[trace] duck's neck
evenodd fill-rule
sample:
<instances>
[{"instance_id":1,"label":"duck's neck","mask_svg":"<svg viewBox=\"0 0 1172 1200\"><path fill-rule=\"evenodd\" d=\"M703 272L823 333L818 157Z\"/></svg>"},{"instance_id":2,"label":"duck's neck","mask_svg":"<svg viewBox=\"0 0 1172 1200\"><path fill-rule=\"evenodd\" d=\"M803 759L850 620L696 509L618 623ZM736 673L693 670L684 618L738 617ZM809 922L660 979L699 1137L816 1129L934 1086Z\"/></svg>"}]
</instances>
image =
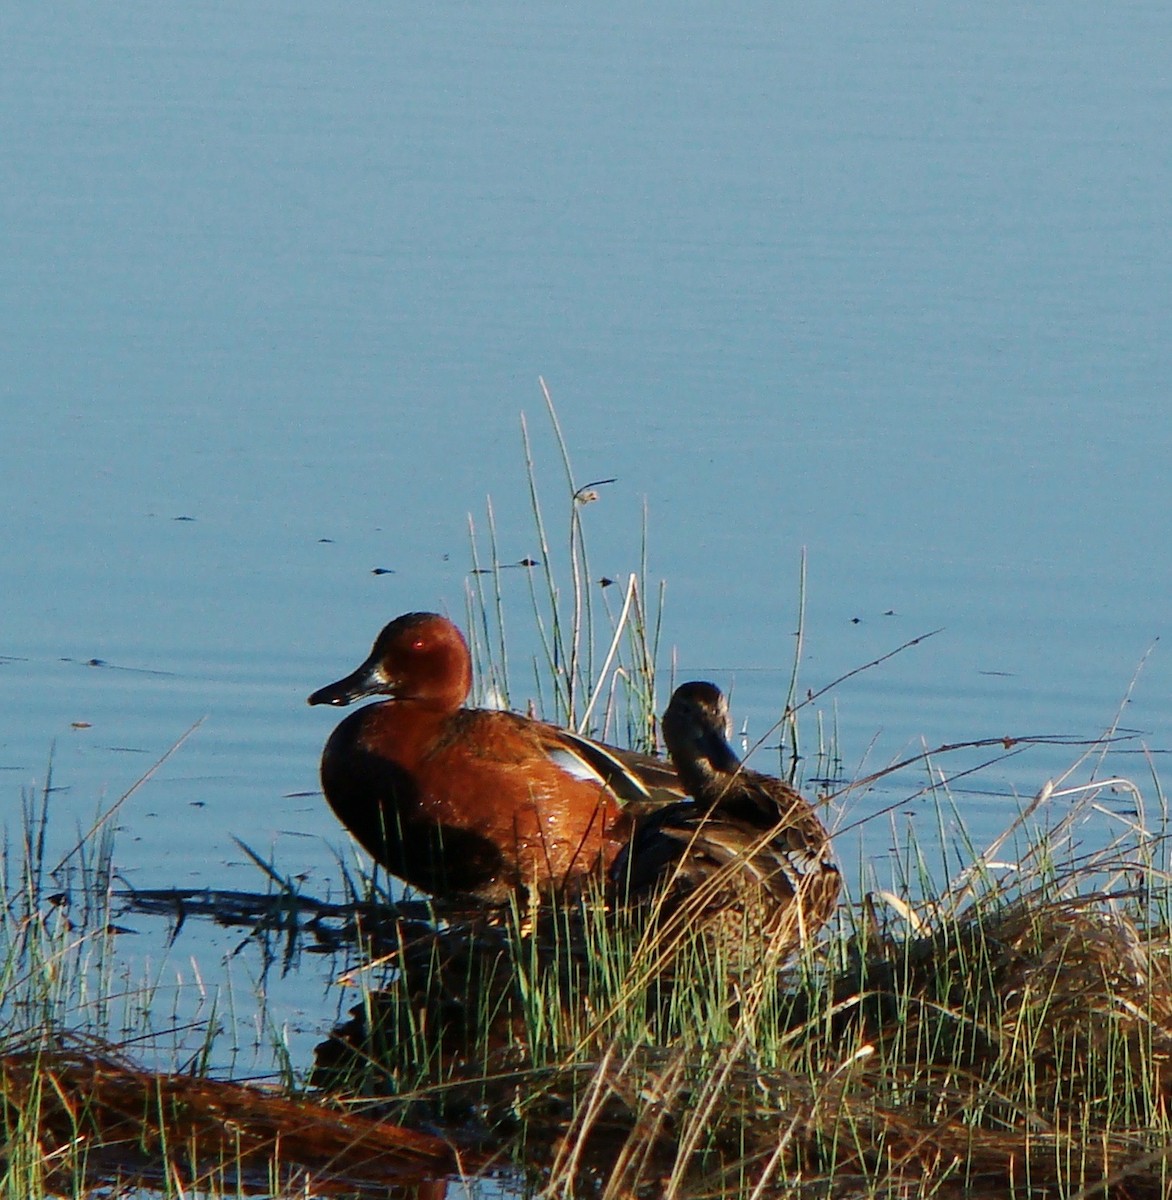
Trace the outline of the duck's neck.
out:
<instances>
[{"instance_id":1,"label":"duck's neck","mask_svg":"<svg viewBox=\"0 0 1172 1200\"><path fill-rule=\"evenodd\" d=\"M414 770L419 764L449 732L452 715L446 706L433 704L425 701L392 699L369 707L368 727L381 753L409 770Z\"/></svg>"},{"instance_id":2,"label":"duck's neck","mask_svg":"<svg viewBox=\"0 0 1172 1200\"><path fill-rule=\"evenodd\" d=\"M698 801L711 801L717 799L732 778L741 768L741 762L724 737L715 733L705 738L694 754L677 763L677 771L688 792Z\"/></svg>"}]
</instances>

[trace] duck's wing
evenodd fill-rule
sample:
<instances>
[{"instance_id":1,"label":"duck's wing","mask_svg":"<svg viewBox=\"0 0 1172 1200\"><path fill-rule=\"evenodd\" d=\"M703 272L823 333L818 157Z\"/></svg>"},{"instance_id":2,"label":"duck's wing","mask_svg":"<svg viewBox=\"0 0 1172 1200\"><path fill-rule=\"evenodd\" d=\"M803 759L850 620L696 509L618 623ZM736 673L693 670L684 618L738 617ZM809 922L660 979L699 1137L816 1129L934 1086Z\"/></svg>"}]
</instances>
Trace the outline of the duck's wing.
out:
<instances>
[{"instance_id":1,"label":"duck's wing","mask_svg":"<svg viewBox=\"0 0 1172 1200\"><path fill-rule=\"evenodd\" d=\"M743 822L760 831L772 830L788 848L797 849L805 842L812 852L823 853L829 841L829 834L812 805L798 792L780 779L742 768L727 780L723 788L712 788L711 810Z\"/></svg>"},{"instance_id":2,"label":"duck's wing","mask_svg":"<svg viewBox=\"0 0 1172 1200\"><path fill-rule=\"evenodd\" d=\"M676 803L686 798L688 794L671 761L648 754L603 744L596 743L624 765L625 769L637 776L653 800L662 803Z\"/></svg>"},{"instance_id":3,"label":"duck's wing","mask_svg":"<svg viewBox=\"0 0 1172 1200\"><path fill-rule=\"evenodd\" d=\"M541 741L546 754L564 770L578 778L599 782L624 804L663 804L681 799L683 793L674 769L661 760L594 741L567 729L546 725L543 729Z\"/></svg>"},{"instance_id":4,"label":"duck's wing","mask_svg":"<svg viewBox=\"0 0 1172 1200\"><path fill-rule=\"evenodd\" d=\"M643 814L632 837L613 867L612 880L628 897L640 896L666 880L673 889L688 891L713 885L718 892L760 886L781 902L816 885L823 876L832 879L835 896L838 889L838 871L830 857L828 835L811 811L815 829L801 832L785 822L765 828L687 801Z\"/></svg>"},{"instance_id":5,"label":"duck's wing","mask_svg":"<svg viewBox=\"0 0 1172 1200\"><path fill-rule=\"evenodd\" d=\"M789 900L799 889L809 864L794 858L762 831L735 820L710 815L706 818L688 824L695 826L692 830L665 828L662 832L681 841L681 853L688 863L688 876L696 875L723 890L729 887L736 891L759 886L779 900Z\"/></svg>"},{"instance_id":6,"label":"duck's wing","mask_svg":"<svg viewBox=\"0 0 1172 1200\"><path fill-rule=\"evenodd\" d=\"M689 801L653 808L644 804L635 806L635 830L613 864L610 875L612 884L623 899L634 899L648 895L664 878L679 871L695 832L694 816L697 812L697 806Z\"/></svg>"}]
</instances>

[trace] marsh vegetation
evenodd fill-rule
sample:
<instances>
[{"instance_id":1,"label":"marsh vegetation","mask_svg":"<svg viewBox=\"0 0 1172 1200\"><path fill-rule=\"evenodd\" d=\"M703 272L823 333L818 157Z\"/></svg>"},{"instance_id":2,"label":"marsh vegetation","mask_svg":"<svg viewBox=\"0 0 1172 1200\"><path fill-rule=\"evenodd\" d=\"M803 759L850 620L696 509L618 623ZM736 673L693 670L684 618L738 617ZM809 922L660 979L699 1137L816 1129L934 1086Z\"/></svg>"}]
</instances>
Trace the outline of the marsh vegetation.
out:
<instances>
[{"instance_id":1,"label":"marsh vegetation","mask_svg":"<svg viewBox=\"0 0 1172 1200\"><path fill-rule=\"evenodd\" d=\"M563 906L516 901L498 909L401 898L379 877L341 866L334 898L308 896L288 869L257 854L257 892L131 891L119 880L113 824L99 819L62 858L47 854L53 787L29 796L5 837L0 918L0 1107L4 1140L0 1195L436 1194L481 1186L550 1196L1041 1197L1163 1198L1170 1188L1169 1062L1172 1051L1168 815L1156 776L1142 787L1111 772L1112 729L1059 779L1041 780L998 838L983 847L942 832L965 825L949 780L950 746L888 768L915 773L914 793L930 792L942 835L931 845L903 835L898 886L878 886L864 864L845 864L846 888L832 924L793 955L731 954L690 921L654 920L589 893ZM593 585L580 516L594 489L577 487L565 458L569 500L568 588L558 588L541 504L532 492L544 563L529 566L533 615L544 651L530 690L511 681L493 530L475 542L467 618L482 690L517 703L522 695L555 720L644 749L655 746L659 610L640 571L615 588ZM159 1016L150 982L129 983L119 965L119 923L128 912L169 925L208 920L240 928L291 972L311 953L326 953L359 1002L340 1024L325 1012L313 1062L291 1062L273 1038L274 1076L260 1086L213 1070L221 1024L209 1016L200 1054L144 1066L140 1046ZM843 778L833 740L820 736L804 775L839 823L851 820L851 797L875 780ZM815 716L817 697L800 698L797 665L775 737L794 774L804 768L799 730Z\"/></svg>"}]
</instances>

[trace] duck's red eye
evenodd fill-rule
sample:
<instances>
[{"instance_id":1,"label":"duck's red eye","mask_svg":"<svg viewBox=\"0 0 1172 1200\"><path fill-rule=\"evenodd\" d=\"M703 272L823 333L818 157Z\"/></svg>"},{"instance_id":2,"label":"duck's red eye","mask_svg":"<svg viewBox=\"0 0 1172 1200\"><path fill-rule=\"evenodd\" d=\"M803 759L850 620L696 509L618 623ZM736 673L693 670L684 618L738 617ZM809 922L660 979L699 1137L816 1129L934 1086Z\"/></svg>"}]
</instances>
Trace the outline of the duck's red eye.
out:
<instances>
[{"instance_id":1,"label":"duck's red eye","mask_svg":"<svg viewBox=\"0 0 1172 1200\"><path fill-rule=\"evenodd\" d=\"M419 651L426 649L427 643L425 638L417 638L412 644L411 648L414 650Z\"/></svg>"}]
</instances>

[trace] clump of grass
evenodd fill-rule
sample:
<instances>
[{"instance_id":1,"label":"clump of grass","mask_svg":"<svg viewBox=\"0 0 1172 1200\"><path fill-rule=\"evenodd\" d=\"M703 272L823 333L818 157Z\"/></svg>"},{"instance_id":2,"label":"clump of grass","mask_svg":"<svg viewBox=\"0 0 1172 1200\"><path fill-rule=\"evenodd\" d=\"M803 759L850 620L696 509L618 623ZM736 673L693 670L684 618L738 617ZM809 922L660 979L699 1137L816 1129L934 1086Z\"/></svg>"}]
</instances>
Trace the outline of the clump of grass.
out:
<instances>
[{"instance_id":1,"label":"clump of grass","mask_svg":"<svg viewBox=\"0 0 1172 1200\"><path fill-rule=\"evenodd\" d=\"M127 985L117 970L112 817L125 796L105 811L58 862L50 856L52 770L42 790L23 796L21 825L14 839L6 827L0 863L0 1198L51 1194L82 1196L133 1186L171 1197L196 1189L207 1195L271 1194L292 1187L311 1195L320 1191L384 1195L388 1182L415 1183L451 1173L475 1161L439 1138L376 1121L359 1112L322 1104L291 1088L263 1088L212 1078L207 1071L219 1025L213 1006L203 1043L181 1072L141 1069L128 1054L128 1046L163 1036L154 1009L155 984ZM287 889L270 896L262 920L274 919L273 901L287 918L294 904ZM121 1029L121 1043L110 1037L113 1028Z\"/></svg>"},{"instance_id":2,"label":"clump of grass","mask_svg":"<svg viewBox=\"0 0 1172 1200\"><path fill-rule=\"evenodd\" d=\"M50 800L53 790L51 764L41 792L22 794L21 825L15 842L6 828L0 860L0 1031L5 1037L29 1029L52 1031L67 1027L79 1012L88 1012L98 1024L108 1019L112 964L111 945L113 926L110 899L113 843L108 824L101 823L56 864L49 858Z\"/></svg>"},{"instance_id":3,"label":"clump of grass","mask_svg":"<svg viewBox=\"0 0 1172 1200\"><path fill-rule=\"evenodd\" d=\"M632 918L587 901L539 920L517 909L487 931L436 933L469 955L485 953L494 964L491 1002L465 960L447 997L466 1000L463 1055L419 1057L400 1039L386 1040L412 1060L397 1080L400 1110L478 1114L484 1137L513 1143L518 1160L539 1171L549 1194L761 1195L908 1196L1166 1196L1170 1182L1169 1072L1172 1061L1172 964L1168 928L1151 917L1154 837L1062 858L1056 832L1078 818L1070 812L1052 827L1022 828L1013 879L977 870L926 897L872 896L842 911L838 928L783 969L765 962L756 973L731 964L697 931L684 931L667 949ZM400 1011L428 1012L418 992L400 997ZM387 986L405 987L412 974L400 961ZM1101 793L1089 790L1082 803L1093 807Z\"/></svg>"}]
</instances>

